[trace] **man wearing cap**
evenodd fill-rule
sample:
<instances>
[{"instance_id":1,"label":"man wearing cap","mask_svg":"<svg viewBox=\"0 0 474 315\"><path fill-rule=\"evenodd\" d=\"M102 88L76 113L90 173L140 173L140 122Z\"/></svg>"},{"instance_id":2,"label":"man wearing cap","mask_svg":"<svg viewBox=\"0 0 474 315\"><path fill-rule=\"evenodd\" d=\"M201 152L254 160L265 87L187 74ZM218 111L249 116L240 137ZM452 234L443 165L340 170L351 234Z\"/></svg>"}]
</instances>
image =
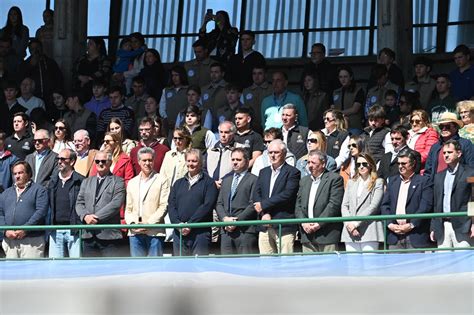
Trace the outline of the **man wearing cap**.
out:
<instances>
[{"instance_id":1,"label":"man wearing cap","mask_svg":"<svg viewBox=\"0 0 474 315\"><path fill-rule=\"evenodd\" d=\"M413 65L415 69L415 75L412 81L406 84L405 90L414 92L417 91L420 96L420 103L423 109L427 109L431 99L433 93L436 87L436 82L430 75L432 68L432 62L429 58L422 56L415 58Z\"/></svg>"},{"instance_id":2,"label":"man wearing cap","mask_svg":"<svg viewBox=\"0 0 474 315\"><path fill-rule=\"evenodd\" d=\"M468 140L460 137L458 133L459 129L463 127L463 122L457 119L457 115L455 113L445 112L440 117L438 124L440 131L440 140L431 147L425 166L425 171L424 175L430 176L433 178L435 174L443 171L448 168L448 166L443 157L442 148L444 143L450 139L457 140L461 147L462 154L460 163L474 168L474 145Z\"/></svg>"}]
</instances>

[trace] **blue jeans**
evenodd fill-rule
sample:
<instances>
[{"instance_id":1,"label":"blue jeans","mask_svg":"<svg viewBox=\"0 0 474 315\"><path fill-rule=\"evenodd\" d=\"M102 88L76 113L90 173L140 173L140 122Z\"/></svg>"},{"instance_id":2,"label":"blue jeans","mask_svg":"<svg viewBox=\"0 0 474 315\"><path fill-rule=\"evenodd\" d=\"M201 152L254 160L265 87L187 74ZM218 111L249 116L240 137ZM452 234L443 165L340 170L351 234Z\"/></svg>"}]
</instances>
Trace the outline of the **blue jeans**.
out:
<instances>
[{"instance_id":1,"label":"blue jeans","mask_svg":"<svg viewBox=\"0 0 474 315\"><path fill-rule=\"evenodd\" d=\"M153 236L149 236L145 234L137 234L129 237L130 245L130 253L132 257L163 256L163 237Z\"/></svg>"},{"instance_id":2,"label":"blue jeans","mask_svg":"<svg viewBox=\"0 0 474 315\"><path fill-rule=\"evenodd\" d=\"M79 258L80 256L80 239L78 233L71 233L71 230L57 230L52 232L49 238L49 258L60 258L64 257Z\"/></svg>"}]
</instances>

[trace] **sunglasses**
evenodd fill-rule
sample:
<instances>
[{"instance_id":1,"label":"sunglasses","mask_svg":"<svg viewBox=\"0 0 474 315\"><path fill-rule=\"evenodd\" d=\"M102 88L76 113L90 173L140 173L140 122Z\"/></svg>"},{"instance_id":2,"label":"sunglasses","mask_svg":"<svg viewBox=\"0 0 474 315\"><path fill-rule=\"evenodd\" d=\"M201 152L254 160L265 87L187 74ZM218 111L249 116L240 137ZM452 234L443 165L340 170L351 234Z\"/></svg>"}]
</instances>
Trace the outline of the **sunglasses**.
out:
<instances>
[{"instance_id":1,"label":"sunglasses","mask_svg":"<svg viewBox=\"0 0 474 315\"><path fill-rule=\"evenodd\" d=\"M115 142L114 140L104 140L105 145L106 144L109 144Z\"/></svg>"},{"instance_id":2,"label":"sunglasses","mask_svg":"<svg viewBox=\"0 0 474 315\"><path fill-rule=\"evenodd\" d=\"M451 125L449 124L443 124L439 125L439 128L442 130L447 129L451 129Z\"/></svg>"},{"instance_id":3,"label":"sunglasses","mask_svg":"<svg viewBox=\"0 0 474 315\"><path fill-rule=\"evenodd\" d=\"M63 131L67 129L65 127L57 126L56 125L55 130L58 130Z\"/></svg>"},{"instance_id":4,"label":"sunglasses","mask_svg":"<svg viewBox=\"0 0 474 315\"><path fill-rule=\"evenodd\" d=\"M355 148L357 148L357 144L353 143L354 144L349 144L348 147L348 149Z\"/></svg>"},{"instance_id":5,"label":"sunglasses","mask_svg":"<svg viewBox=\"0 0 474 315\"><path fill-rule=\"evenodd\" d=\"M318 140L316 139L307 139L308 144L309 143L314 143L312 144L318 143Z\"/></svg>"},{"instance_id":6,"label":"sunglasses","mask_svg":"<svg viewBox=\"0 0 474 315\"><path fill-rule=\"evenodd\" d=\"M322 120L330 122L335 121L335 119L331 119L326 117Z\"/></svg>"},{"instance_id":7,"label":"sunglasses","mask_svg":"<svg viewBox=\"0 0 474 315\"><path fill-rule=\"evenodd\" d=\"M58 157L57 156L56 160L59 161L63 162L69 160L70 160L70 158Z\"/></svg>"},{"instance_id":8,"label":"sunglasses","mask_svg":"<svg viewBox=\"0 0 474 315\"><path fill-rule=\"evenodd\" d=\"M180 141L184 139L183 137L173 137L173 140L178 141Z\"/></svg>"},{"instance_id":9,"label":"sunglasses","mask_svg":"<svg viewBox=\"0 0 474 315\"><path fill-rule=\"evenodd\" d=\"M413 119L409 121L412 123L410 124L420 124L421 122L422 121L417 119Z\"/></svg>"},{"instance_id":10,"label":"sunglasses","mask_svg":"<svg viewBox=\"0 0 474 315\"><path fill-rule=\"evenodd\" d=\"M46 140L50 140L48 139L35 139L34 138L33 143L41 143L45 141Z\"/></svg>"},{"instance_id":11,"label":"sunglasses","mask_svg":"<svg viewBox=\"0 0 474 315\"><path fill-rule=\"evenodd\" d=\"M99 160L97 159L93 162L96 162L94 163L98 165L101 164L106 164L108 160Z\"/></svg>"},{"instance_id":12,"label":"sunglasses","mask_svg":"<svg viewBox=\"0 0 474 315\"><path fill-rule=\"evenodd\" d=\"M365 168L368 168L369 167L369 163L367 162L357 162L356 165L357 168L360 168L361 166Z\"/></svg>"},{"instance_id":13,"label":"sunglasses","mask_svg":"<svg viewBox=\"0 0 474 315\"><path fill-rule=\"evenodd\" d=\"M272 142L274 140L264 140L263 142L266 144L268 144Z\"/></svg>"}]
</instances>

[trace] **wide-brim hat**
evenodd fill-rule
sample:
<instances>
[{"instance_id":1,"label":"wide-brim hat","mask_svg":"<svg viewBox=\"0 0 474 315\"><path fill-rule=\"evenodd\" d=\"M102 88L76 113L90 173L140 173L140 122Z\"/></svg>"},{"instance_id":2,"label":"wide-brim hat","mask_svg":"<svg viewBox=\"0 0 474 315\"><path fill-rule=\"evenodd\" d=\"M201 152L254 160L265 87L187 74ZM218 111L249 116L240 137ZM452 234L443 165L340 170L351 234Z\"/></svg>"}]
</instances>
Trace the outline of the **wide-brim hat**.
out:
<instances>
[{"instance_id":1,"label":"wide-brim hat","mask_svg":"<svg viewBox=\"0 0 474 315\"><path fill-rule=\"evenodd\" d=\"M439 125L446 123L454 123L458 125L460 127L458 128L463 128L464 124L461 120L457 119L457 115L455 113L447 112L446 112L441 114L439 119L437 122L438 126Z\"/></svg>"}]
</instances>

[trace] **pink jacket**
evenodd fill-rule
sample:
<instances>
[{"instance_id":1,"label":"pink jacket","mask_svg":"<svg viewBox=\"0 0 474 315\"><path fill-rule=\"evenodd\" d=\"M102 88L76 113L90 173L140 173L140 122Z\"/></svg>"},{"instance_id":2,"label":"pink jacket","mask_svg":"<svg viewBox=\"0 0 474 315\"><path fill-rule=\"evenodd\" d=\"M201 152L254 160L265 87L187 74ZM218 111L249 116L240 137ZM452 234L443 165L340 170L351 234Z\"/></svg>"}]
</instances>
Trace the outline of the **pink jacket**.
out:
<instances>
[{"instance_id":1,"label":"pink jacket","mask_svg":"<svg viewBox=\"0 0 474 315\"><path fill-rule=\"evenodd\" d=\"M439 138L439 135L437 131L433 128L429 127L418 137L414 146L412 149L420 153L421 157L421 163L422 161L421 169L424 170L424 166L426 161L428 157L429 152L432 146L433 145L438 142Z\"/></svg>"}]
</instances>

